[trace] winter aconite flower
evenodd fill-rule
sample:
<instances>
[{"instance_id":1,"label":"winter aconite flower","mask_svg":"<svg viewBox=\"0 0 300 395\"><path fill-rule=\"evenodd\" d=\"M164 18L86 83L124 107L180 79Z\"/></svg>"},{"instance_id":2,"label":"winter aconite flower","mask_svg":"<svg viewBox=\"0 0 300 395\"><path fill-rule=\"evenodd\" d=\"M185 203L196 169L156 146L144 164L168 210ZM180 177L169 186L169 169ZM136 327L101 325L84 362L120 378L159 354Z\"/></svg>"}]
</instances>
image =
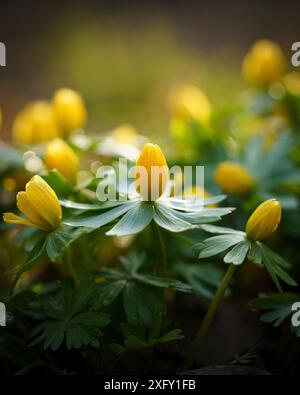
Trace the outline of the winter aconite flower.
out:
<instances>
[{"instance_id":1,"label":"winter aconite flower","mask_svg":"<svg viewBox=\"0 0 300 395\"><path fill-rule=\"evenodd\" d=\"M13 136L13 140L18 143L25 144L38 144L54 138L58 136L58 130L51 105L46 101L36 101L26 105L24 109L17 115L14 121L12 130Z\"/></svg>"},{"instance_id":2,"label":"winter aconite flower","mask_svg":"<svg viewBox=\"0 0 300 395\"><path fill-rule=\"evenodd\" d=\"M202 124L207 124L210 119L212 110L210 101L207 97L204 92L196 87L187 85L183 85L174 88L170 93L168 99L168 106L172 115L176 118L182 120L194 120L199 122Z\"/></svg>"},{"instance_id":3,"label":"winter aconite flower","mask_svg":"<svg viewBox=\"0 0 300 395\"><path fill-rule=\"evenodd\" d=\"M26 185L25 190L17 194L17 207L27 218L21 217L12 213L4 213L3 219L6 223L17 224L34 227L48 231L51 231L59 227L62 219L62 210L57 197L53 189L39 176L35 175Z\"/></svg>"},{"instance_id":4,"label":"winter aconite flower","mask_svg":"<svg viewBox=\"0 0 300 395\"><path fill-rule=\"evenodd\" d=\"M85 105L82 96L77 92L68 88L64 88L57 91L54 95L52 102L53 106L53 110L59 127L63 135L68 135L78 129L82 128L85 124L87 120L87 113Z\"/></svg>"},{"instance_id":5,"label":"winter aconite flower","mask_svg":"<svg viewBox=\"0 0 300 395\"><path fill-rule=\"evenodd\" d=\"M61 139L55 139L47 145L44 158L46 166L49 170L53 169L57 169L65 178L73 184L75 184L77 179L77 175L79 170L79 162L78 158L70 146Z\"/></svg>"},{"instance_id":6,"label":"winter aconite flower","mask_svg":"<svg viewBox=\"0 0 300 395\"><path fill-rule=\"evenodd\" d=\"M155 144L148 143L144 147L139 157L136 162L137 170L137 190L145 201L155 201L162 195L165 190L169 180L169 169L164 155L159 146Z\"/></svg>"},{"instance_id":7,"label":"winter aconite flower","mask_svg":"<svg viewBox=\"0 0 300 395\"><path fill-rule=\"evenodd\" d=\"M281 206L279 202L275 199L269 199L258 206L252 214L248 220L246 226L246 233L248 238L254 241L258 241L264 239L276 230L280 222L281 218Z\"/></svg>"},{"instance_id":8,"label":"winter aconite flower","mask_svg":"<svg viewBox=\"0 0 300 395\"><path fill-rule=\"evenodd\" d=\"M247 54L244 59L242 68L244 77L249 84L259 88L265 88L277 81L281 78L286 68L286 61L283 53L277 44L268 40L261 40L256 42Z\"/></svg>"},{"instance_id":9,"label":"winter aconite flower","mask_svg":"<svg viewBox=\"0 0 300 395\"><path fill-rule=\"evenodd\" d=\"M171 232L181 232L198 227L200 224L213 222L219 220L224 215L231 213L233 209L228 207L208 207L225 199L224 195L206 198L183 198L177 195L170 197L167 193L172 191L169 187L169 169L164 154L158 145L146 143L136 164L134 186L133 190L129 189L125 192L119 191L122 195L122 200L108 200L101 204L94 205L78 203L69 201L61 201L61 205L80 211L72 217L65 220L65 224L73 227L100 228L111 223L112 227L106 234L110 236L125 236L139 233L153 221L156 225Z\"/></svg>"},{"instance_id":10,"label":"winter aconite flower","mask_svg":"<svg viewBox=\"0 0 300 395\"><path fill-rule=\"evenodd\" d=\"M226 193L236 195L242 195L246 194L253 188L254 184L254 180L252 176L248 170L243 166L241 164L228 161L220 163L215 172L214 177L216 182Z\"/></svg>"}]
</instances>

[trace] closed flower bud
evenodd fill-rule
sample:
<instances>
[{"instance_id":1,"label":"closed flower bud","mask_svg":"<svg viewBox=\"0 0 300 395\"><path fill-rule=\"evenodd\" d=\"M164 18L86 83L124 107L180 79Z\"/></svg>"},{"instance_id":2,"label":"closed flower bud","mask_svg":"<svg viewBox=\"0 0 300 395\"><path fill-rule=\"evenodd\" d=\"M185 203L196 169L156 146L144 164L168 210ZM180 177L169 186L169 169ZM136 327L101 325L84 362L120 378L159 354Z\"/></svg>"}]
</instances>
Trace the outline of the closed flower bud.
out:
<instances>
[{"instance_id":1,"label":"closed flower bud","mask_svg":"<svg viewBox=\"0 0 300 395\"><path fill-rule=\"evenodd\" d=\"M259 88L265 88L277 81L281 78L286 68L286 61L283 53L278 45L271 41L265 40L261 40L256 42L244 58L242 69L244 77L249 84Z\"/></svg>"},{"instance_id":2,"label":"closed flower bud","mask_svg":"<svg viewBox=\"0 0 300 395\"><path fill-rule=\"evenodd\" d=\"M276 230L280 222L281 218L281 207L279 202L275 199L269 199L258 206L249 218L246 225L246 233L248 238L254 241L262 240L268 236Z\"/></svg>"},{"instance_id":3,"label":"closed flower bud","mask_svg":"<svg viewBox=\"0 0 300 395\"><path fill-rule=\"evenodd\" d=\"M162 194L165 190L169 179L169 169L164 155L159 146L153 144L148 143L144 147L136 163L137 168L136 175L136 188L137 190L145 201L154 201L158 199Z\"/></svg>"},{"instance_id":4,"label":"closed flower bud","mask_svg":"<svg viewBox=\"0 0 300 395\"><path fill-rule=\"evenodd\" d=\"M46 166L48 170L56 169L69 181L73 184L75 184L77 180L77 176L79 169L79 162L78 158L70 146L61 139L57 138L51 142L47 145L44 158Z\"/></svg>"},{"instance_id":5,"label":"closed flower bud","mask_svg":"<svg viewBox=\"0 0 300 395\"><path fill-rule=\"evenodd\" d=\"M57 91L54 96L52 101L54 113L59 127L63 135L68 135L78 129L84 126L87 120L87 113L85 105L82 96L77 92L70 89L64 88Z\"/></svg>"},{"instance_id":6,"label":"closed flower bud","mask_svg":"<svg viewBox=\"0 0 300 395\"><path fill-rule=\"evenodd\" d=\"M13 140L18 143L25 144L38 144L54 138L58 136L58 130L51 105L46 101L37 101L29 104L17 115L14 121L12 130L13 136Z\"/></svg>"},{"instance_id":7,"label":"closed flower bud","mask_svg":"<svg viewBox=\"0 0 300 395\"><path fill-rule=\"evenodd\" d=\"M216 182L226 193L236 195L242 195L246 194L253 188L254 184L254 179L250 173L245 167L240 164L232 162L227 161L220 163L215 172L214 177Z\"/></svg>"},{"instance_id":8,"label":"closed flower bud","mask_svg":"<svg viewBox=\"0 0 300 395\"><path fill-rule=\"evenodd\" d=\"M62 210L58 199L53 189L39 176L35 175L26 185L25 190L17 194L17 208L28 218L23 218L12 213L4 213L3 218L4 222L12 224L18 224L42 229L47 231L51 231L59 227L62 219Z\"/></svg>"},{"instance_id":9,"label":"closed flower bud","mask_svg":"<svg viewBox=\"0 0 300 395\"><path fill-rule=\"evenodd\" d=\"M183 120L195 120L203 124L207 124L210 119L212 110L210 102L205 93L196 87L187 85L182 85L184 86L179 86L173 89L169 95L167 103L171 113L175 118Z\"/></svg>"}]
</instances>

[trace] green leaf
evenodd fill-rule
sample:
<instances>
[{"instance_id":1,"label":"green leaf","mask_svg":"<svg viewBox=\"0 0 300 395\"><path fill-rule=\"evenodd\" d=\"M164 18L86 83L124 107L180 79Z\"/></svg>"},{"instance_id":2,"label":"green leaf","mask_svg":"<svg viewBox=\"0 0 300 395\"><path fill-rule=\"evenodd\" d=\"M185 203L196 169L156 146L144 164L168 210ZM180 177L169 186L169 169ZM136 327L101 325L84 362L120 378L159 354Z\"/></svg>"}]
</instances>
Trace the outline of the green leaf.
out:
<instances>
[{"instance_id":1,"label":"green leaf","mask_svg":"<svg viewBox=\"0 0 300 395\"><path fill-rule=\"evenodd\" d=\"M12 288L14 289L15 286L22 274L26 272L38 264L46 249L46 245L45 236L43 234L34 247L31 253L30 254L30 258L18 267L17 270L13 284Z\"/></svg>"},{"instance_id":2,"label":"green leaf","mask_svg":"<svg viewBox=\"0 0 300 395\"><path fill-rule=\"evenodd\" d=\"M205 258L213 256L218 254L222 252L244 240L244 235L236 234L231 234L227 235L224 235L214 236L207 239L200 245L200 251L199 258Z\"/></svg>"},{"instance_id":3,"label":"green leaf","mask_svg":"<svg viewBox=\"0 0 300 395\"><path fill-rule=\"evenodd\" d=\"M224 275L224 271L217 266L210 264L192 264L178 263L174 269L183 276L186 280L192 287L195 293L200 296L205 298L212 299Z\"/></svg>"},{"instance_id":4,"label":"green leaf","mask_svg":"<svg viewBox=\"0 0 300 395\"><path fill-rule=\"evenodd\" d=\"M75 227L86 227L95 229L105 225L111 222L127 212L130 208L136 204L136 201L126 201L119 205L110 209L103 213L96 215L95 214L87 216L78 216L78 218L64 220L64 224Z\"/></svg>"},{"instance_id":5,"label":"green leaf","mask_svg":"<svg viewBox=\"0 0 300 395\"><path fill-rule=\"evenodd\" d=\"M221 227L208 224L203 224L205 225L201 225L201 229L205 230L206 232L218 234L235 234L244 235L245 237L245 232L244 232L229 228Z\"/></svg>"},{"instance_id":6,"label":"green leaf","mask_svg":"<svg viewBox=\"0 0 300 395\"><path fill-rule=\"evenodd\" d=\"M267 296L263 295L251 301L249 304L252 308L262 310L270 310L261 316L261 321L268 323L272 323L276 327L278 326L286 319L292 314L292 304L299 301L299 295L291 293L287 293L283 294L279 293L274 293Z\"/></svg>"},{"instance_id":7,"label":"green leaf","mask_svg":"<svg viewBox=\"0 0 300 395\"><path fill-rule=\"evenodd\" d=\"M250 244L250 248L247 255L247 258L252 262L260 267L262 266L262 259L263 259L260 247L255 243L251 242Z\"/></svg>"},{"instance_id":8,"label":"green leaf","mask_svg":"<svg viewBox=\"0 0 300 395\"><path fill-rule=\"evenodd\" d=\"M92 283L88 282L82 284L79 290L75 288L72 280L66 280L62 288L54 295L46 295L40 302L40 311L47 319L31 330L28 338L33 339L31 345L42 343L44 349L50 348L54 351L60 348L65 339L67 349L75 348L79 348L86 344L95 347L99 347L99 338L102 334L100 328L109 324L109 316L103 313L91 311L87 311L91 303Z\"/></svg>"},{"instance_id":9,"label":"green leaf","mask_svg":"<svg viewBox=\"0 0 300 395\"><path fill-rule=\"evenodd\" d=\"M235 265L239 265L243 263L248 252L250 246L248 241L247 240L243 240L237 244L225 255L224 260L225 263L231 263Z\"/></svg>"},{"instance_id":10,"label":"green leaf","mask_svg":"<svg viewBox=\"0 0 300 395\"><path fill-rule=\"evenodd\" d=\"M172 290L183 292L191 292L192 287L189 285L177 280L169 278L165 278L159 277L152 275L147 274L143 275L139 274L135 274L134 279L145 284L146 284L158 287L167 288L174 289Z\"/></svg>"},{"instance_id":11,"label":"green leaf","mask_svg":"<svg viewBox=\"0 0 300 395\"><path fill-rule=\"evenodd\" d=\"M120 355L133 352L143 352L154 349L168 343L175 341L180 340L184 338L180 329L175 329L161 335L161 319L153 320L158 324L154 331L152 330L148 331L143 322L137 319L132 319L125 323L121 324L121 328L124 338L124 345L115 344L111 344L110 347L115 354Z\"/></svg>"},{"instance_id":12,"label":"green leaf","mask_svg":"<svg viewBox=\"0 0 300 395\"><path fill-rule=\"evenodd\" d=\"M134 206L133 205L122 218L117 223L110 231L106 232L106 235L111 236L122 236L135 234L140 232L149 225L152 220L154 214L154 210L152 205L148 203L142 202L137 202Z\"/></svg>"},{"instance_id":13,"label":"green leaf","mask_svg":"<svg viewBox=\"0 0 300 395\"><path fill-rule=\"evenodd\" d=\"M90 232L90 229L86 228L74 228L66 225L62 225L61 227L54 231L48 234L46 241L46 250L49 257L51 261L56 262L61 260L66 251L70 244L76 240L85 233Z\"/></svg>"},{"instance_id":14,"label":"green leaf","mask_svg":"<svg viewBox=\"0 0 300 395\"><path fill-rule=\"evenodd\" d=\"M190 224L190 223L179 218L174 215L174 210L170 209L163 205L158 203L157 201L154 207L155 211L153 219L159 226L169 231L174 232L181 232L194 227L194 226Z\"/></svg>"},{"instance_id":15,"label":"green leaf","mask_svg":"<svg viewBox=\"0 0 300 395\"><path fill-rule=\"evenodd\" d=\"M161 297L149 287L131 282L127 282L125 289L124 287L123 298L123 303L125 312L128 320L134 318L142 320L147 326L151 326L152 320L154 315L158 313L165 313L166 309L165 303Z\"/></svg>"},{"instance_id":16,"label":"green leaf","mask_svg":"<svg viewBox=\"0 0 300 395\"><path fill-rule=\"evenodd\" d=\"M73 187L71 183L58 171L56 169L49 171L48 175L43 175L42 177L50 186L56 193L58 197L64 197L69 195L72 191Z\"/></svg>"},{"instance_id":17,"label":"green leaf","mask_svg":"<svg viewBox=\"0 0 300 395\"><path fill-rule=\"evenodd\" d=\"M112 303L118 296L123 290L125 285L126 285L126 281L124 280L117 280L119 281L106 282L98 284L96 284L92 298L91 303L92 307L97 310L104 306L106 306Z\"/></svg>"},{"instance_id":18,"label":"green leaf","mask_svg":"<svg viewBox=\"0 0 300 395\"><path fill-rule=\"evenodd\" d=\"M290 264L277 254L266 246L265 244L261 243L257 243L262 252L263 262L264 265L275 284L279 291L282 292L282 288L278 279L280 279L286 283L292 286L296 286L297 284L295 280L281 268L286 268L290 267Z\"/></svg>"}]
</instances>

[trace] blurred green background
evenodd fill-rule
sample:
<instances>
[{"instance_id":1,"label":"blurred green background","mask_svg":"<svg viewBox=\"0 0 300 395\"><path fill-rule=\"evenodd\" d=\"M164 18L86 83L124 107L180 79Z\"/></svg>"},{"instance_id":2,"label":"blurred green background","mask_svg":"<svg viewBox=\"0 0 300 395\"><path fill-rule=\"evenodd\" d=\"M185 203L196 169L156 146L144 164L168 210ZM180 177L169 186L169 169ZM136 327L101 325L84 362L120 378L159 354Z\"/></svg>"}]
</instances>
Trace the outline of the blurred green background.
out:
<instances>
[{"instance_id":1,"label":"blurred green background","mask_svg":"<svg viewBox=\"0 0 300 395\"><path fill-rule=\"evenodd\" d=\"M0 68L0 105L4 114L4 137L9 139L11 125L15 114L30 100L41 98L50 98L57 88L66 86L79 90L86 100L89 113L88 129L97 132L104 131L124 122L132 123L143 134L161 133L168 130L168 116L165 106L165 98L170 88L175 83L182 82L195 84L204 89L214 106L235 100L244 84L240 74L241 61L249 46L258 38L268 38L277 41L288 57L292 43L300 38L300 27L298 19L300 12L300 4L295 1L181 1L36 1L30 0L26 2L0 2L0 40L7 46L7 67Z\"/></svg>"}]
</instances>

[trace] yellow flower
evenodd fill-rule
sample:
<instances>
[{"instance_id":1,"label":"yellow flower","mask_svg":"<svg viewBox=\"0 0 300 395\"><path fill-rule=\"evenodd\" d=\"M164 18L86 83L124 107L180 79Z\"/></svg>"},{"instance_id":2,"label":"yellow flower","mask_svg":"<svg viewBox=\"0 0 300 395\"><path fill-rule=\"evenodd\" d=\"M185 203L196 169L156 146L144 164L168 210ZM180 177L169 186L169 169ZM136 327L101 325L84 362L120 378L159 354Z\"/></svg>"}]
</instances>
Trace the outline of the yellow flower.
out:
<instances>
[{"instance_id":1,"label":"yellow flower","mask_svg":"<svg viewBox=\"0 0 300 395\"><path fill-rule=\"evenodd\" d=\"M217 184L227 193L235 195L243 195L249 192L253 188L254 184L254 180L252 176L248 170L240 164L232 162L227 161L219 164L215 172L214 177Z\"/></svg>"},{"instance_id":2,"label":"yellow flower","mask_svg":"<svg viewBox=\"0 0 300 395\"><path fill-rule=\"evenodd\" d=\"M249 218L246 225L246 229L247 237L252 240L256 241L264 239L277 229L281 219L281 207L279 202L275 199L269 199L258 206Z\"/></svg>"},{"instance_id":3,"label":"yellow flower","mask_svg":"<svg viewBox=\"0 0 300 395\"><path fill-rule=\"evenodd\" d=\"M122 124L113 130L112 135L113 139L114 139L119 143L123 143L130 144L134 146L138 146L138 140L137 136L138 136L137 132L135 128L129 124Z\"/></svg>"},{"instance_id":4,"label":"yellow flower","mask_svg":"<svg viewBox=\"0 0 300 395\"><path fill-rule=\"evenodd\" d=\"M244 77L249 84L259 88L267 87L281 78L286 68L286 60L283 53L277 44L268 40L261 40L256 42L244 58L242 69Z\"/></svg>"},{"instance_id":5,"label":"yellow flower","mask_svg":"<svg viewBox=\"0 0 300 395\"><path fill-rule=\"evenodd\" d=\"M12 224L17 224L34 227L49 231L53 230L59 227L62 219L62 210L58 199L53 189L39 176L35 175L26 185L25 190L17 194L17 208L28 218L26 219L12 213L4 213L3 218L4 222Z\"/></svg>"},{"instance_id":6,"label":"yellow flower","mask_svg":"<svg viewBox=\"0 0 300 395\"><path fill-rule=\"evenodd\" d=\"M85 105L82 96L77 92L68 88L64 88L59 90L55 93L52 101L54 113L58 124L61 131L64 135L68 135L78 129L84 126L87 120L87 113Z\"/></svg>"},{"instance_id":7,"label":"yellow flower","mask_svg":"<svg viewBox=\"0 0 300 395\"><path fill-rule=\"evenodd\" d=\"M195 120L203 124L207 124L210 119L212 110L210 101L207 97L204 92L196 87L187 85L183 85L174 88L169 95L167 102L170 111L174 117L183 120Z\"/></svg>"},{"instance_id":8,"label":"yellow flower","mask_svg":"<svg viewBox=\"0 0 300 395\"><path fill-rule=\"evenodd\" d=\"M79 169L79 162L78 158L70 146L61 139L57 138L51 142L47 145L44 158L46 166L49 170L53 169L57 169L64 177L72 183L75 184L77 180L77 176Z\"/></svg>"},{"instance_id":9,"label":"yellow flower","mask_svg":"<svg viewBox=\"0 0 300 395\"><path fill-rule=\"evenodd\" d=\"M137 169L136 180L136 188L138 192L142 195L143 200L150 201L154 201L158 199L162 194L165 190L169 179L169 169L164 155L159 146L149 143L147 143L144 147L139 157L136 162L136 166L143 169ZM144 168L144 172L142 171Z\"/></svg>"},{"instance_id":10,"label":"yellow flower","mask_svg":"<svg viewBox=\"0 0 300 395\"><path fill-rule=\"evenodd\" d=\"M18 143L27 144L37 144L49 140L58 136L58 131L51 105L46 101L37 101L28 104L16 117L14 121L12 130L13 132L13 140Z\"/></svg>"},{"instance_id":11,"label":"yellow flower","mask_svg":"<svg viewBox=\"0 0 300 395\"><path fill-rule=\"evenodd\" d=\"M288 91L292 94L300 97L300 73L298 72L291 72L287 74L286 74L283 79L284 84Z\"/></svg>"}]
</instances>

